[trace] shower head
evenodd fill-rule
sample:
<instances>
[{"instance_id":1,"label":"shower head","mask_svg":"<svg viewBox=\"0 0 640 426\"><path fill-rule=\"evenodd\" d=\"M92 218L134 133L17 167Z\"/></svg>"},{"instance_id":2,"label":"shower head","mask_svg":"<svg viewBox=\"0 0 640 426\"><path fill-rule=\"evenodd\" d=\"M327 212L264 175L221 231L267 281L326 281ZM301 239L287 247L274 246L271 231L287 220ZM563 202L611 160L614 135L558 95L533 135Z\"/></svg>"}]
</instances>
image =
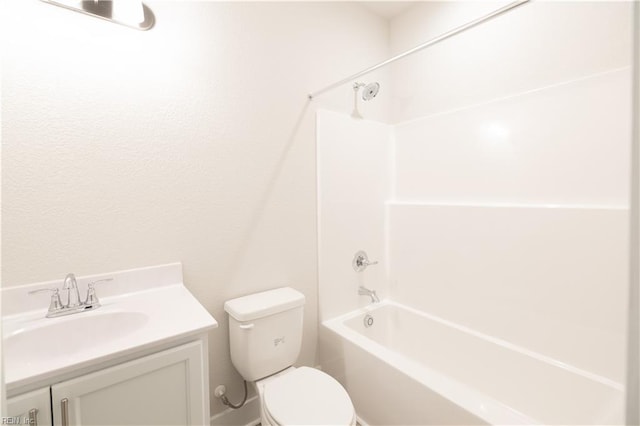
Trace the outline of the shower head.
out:
<instances>
[{"instance_id":1,"label":"shower head","mask_svg":"<svg viewBox=\"0 0 640 426\"><path fill-rule=\"evenodd\" d=\"M354 98L354 109L352 113L352 117L358 119L363 118L358 109L358 99L357 95L359 90L363 88L361 96L364 101L368 101L372 99L377 96L380 86L378 82L374 82L367 84L360 82L356 82L353 84Z\"/></svg>"},{"instance_id":2,"label":"shower head","mask_svg":"<svg viewBox=\"0 0 640 426\"><path fill-rule=\"evenodd\" d=\"M364 86L364 88L362 92L362 98L364 101L368 101L372 99L377 96L380 87L379 83L375 82L373 82Z\"/></svg>"},{"instance_id":3,"label":"shower head","mask_svg":"<svg viewBox=\"0 0 640 426\"><path fill-rule=\"evenodd\" d=\"M374 82L367 84L360 82L356 82L353 86L354 91L357 92L361 88L363 88L361 97L364 101L368 101L372 99L377 96L380 86L378 82Z\"/></svg>"}]
</instances>

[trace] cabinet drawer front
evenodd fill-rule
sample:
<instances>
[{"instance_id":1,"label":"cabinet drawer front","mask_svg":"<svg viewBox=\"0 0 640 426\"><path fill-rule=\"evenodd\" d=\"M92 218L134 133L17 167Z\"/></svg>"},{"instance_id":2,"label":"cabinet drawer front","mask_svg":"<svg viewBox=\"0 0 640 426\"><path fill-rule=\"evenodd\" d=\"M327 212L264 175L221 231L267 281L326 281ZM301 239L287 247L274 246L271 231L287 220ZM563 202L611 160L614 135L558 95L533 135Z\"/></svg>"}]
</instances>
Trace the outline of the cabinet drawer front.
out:
<instances>
[{"instance_id":1,"label":"cabinet drawer front","mask_svg":"<svg viewBox=\"0 0 640 426\"><path fill-rule=\"evenodd\" d=\"M20 395L7 399L7 417L16 419L15 424L36 424L39 426L51 426L51 416L50 387L41 389ZM31 423L34 421L38 423Z\"/></svg>"},{"instance_id":2,"label":"cabinet drawer front","mask_svg":"<svg viewBox=\"0 0 640 426\"><path fill-rule=\"evenodd\" d=\"M184 425L208 424L209 420L205 418L205 382L203 360L203 341L197 341L138 359L51 386L54 421L56 425L62 425L63 413L70 425ZM62 412L65 405L67 412Z\"/></svg>"}]
</instances>

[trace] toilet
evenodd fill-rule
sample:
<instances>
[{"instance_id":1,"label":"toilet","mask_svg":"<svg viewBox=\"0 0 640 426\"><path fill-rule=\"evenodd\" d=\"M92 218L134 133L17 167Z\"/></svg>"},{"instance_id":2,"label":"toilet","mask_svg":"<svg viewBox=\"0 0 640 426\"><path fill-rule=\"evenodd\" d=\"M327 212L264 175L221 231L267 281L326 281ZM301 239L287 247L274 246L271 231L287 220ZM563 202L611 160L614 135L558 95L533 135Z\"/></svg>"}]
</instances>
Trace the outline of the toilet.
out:
<instances>
[{"instance_id":1,"label":"toilet","mask_svg":"<svg viewBox=\"0 0 640 426\"><path fill-rule=\"evenodd\" d=\"M234 366L245 380L253 384L260 399L261 411L261 422L263 426L290 425L356 425L356 417L353 405L346 391L339 382L324 372L310 367L293 367L301 348L303 329L303 306L306 300L303 294L289 287L283 287L230 300L223 306L229 317L229 331L231 358Z\"/></svg>"}]
</instances>

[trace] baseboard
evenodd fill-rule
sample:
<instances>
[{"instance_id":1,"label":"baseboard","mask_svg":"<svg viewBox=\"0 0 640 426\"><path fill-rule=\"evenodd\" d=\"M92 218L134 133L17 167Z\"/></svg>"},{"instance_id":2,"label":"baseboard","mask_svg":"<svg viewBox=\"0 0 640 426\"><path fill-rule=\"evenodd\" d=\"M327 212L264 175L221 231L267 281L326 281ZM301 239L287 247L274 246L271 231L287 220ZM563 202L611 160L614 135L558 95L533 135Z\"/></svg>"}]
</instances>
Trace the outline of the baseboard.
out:
<instances>
[{"instance_id":1,"label":"baseboard","mask_svg":"<svg viewBox=\"0 0 640 426\"><path fill-rule=\"evenodd\" d=\"M228 408L225 410L212 416L210 420L210 426L224 426L235 425L256 426L260 421L260 406L258 396L253 396L247 400L244 406L239 409Z\"/></svg>"}]
</instances>

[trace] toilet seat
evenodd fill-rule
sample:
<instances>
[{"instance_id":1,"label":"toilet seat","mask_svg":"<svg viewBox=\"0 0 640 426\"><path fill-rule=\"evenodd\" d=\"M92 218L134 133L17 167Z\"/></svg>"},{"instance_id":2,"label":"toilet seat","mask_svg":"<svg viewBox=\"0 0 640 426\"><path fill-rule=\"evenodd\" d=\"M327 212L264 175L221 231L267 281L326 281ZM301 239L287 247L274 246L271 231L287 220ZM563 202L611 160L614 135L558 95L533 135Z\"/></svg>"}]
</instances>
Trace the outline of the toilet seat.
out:
<instances>
[{"instance_id":1,"label":"toilet seat","mask_svg":"<svg viewBox=\"0 0 640 426\"><path fill-rule=\"evenodd\" d=\"M270 382L265 384L263 396L263 411L274 424L283 425L299 425L303 424L316 425L350 425L355 424L355 411L346 390L333 378L325 373L313 368L305 367L300 367L285 374Z\"/></svg>"}]
</instances>

